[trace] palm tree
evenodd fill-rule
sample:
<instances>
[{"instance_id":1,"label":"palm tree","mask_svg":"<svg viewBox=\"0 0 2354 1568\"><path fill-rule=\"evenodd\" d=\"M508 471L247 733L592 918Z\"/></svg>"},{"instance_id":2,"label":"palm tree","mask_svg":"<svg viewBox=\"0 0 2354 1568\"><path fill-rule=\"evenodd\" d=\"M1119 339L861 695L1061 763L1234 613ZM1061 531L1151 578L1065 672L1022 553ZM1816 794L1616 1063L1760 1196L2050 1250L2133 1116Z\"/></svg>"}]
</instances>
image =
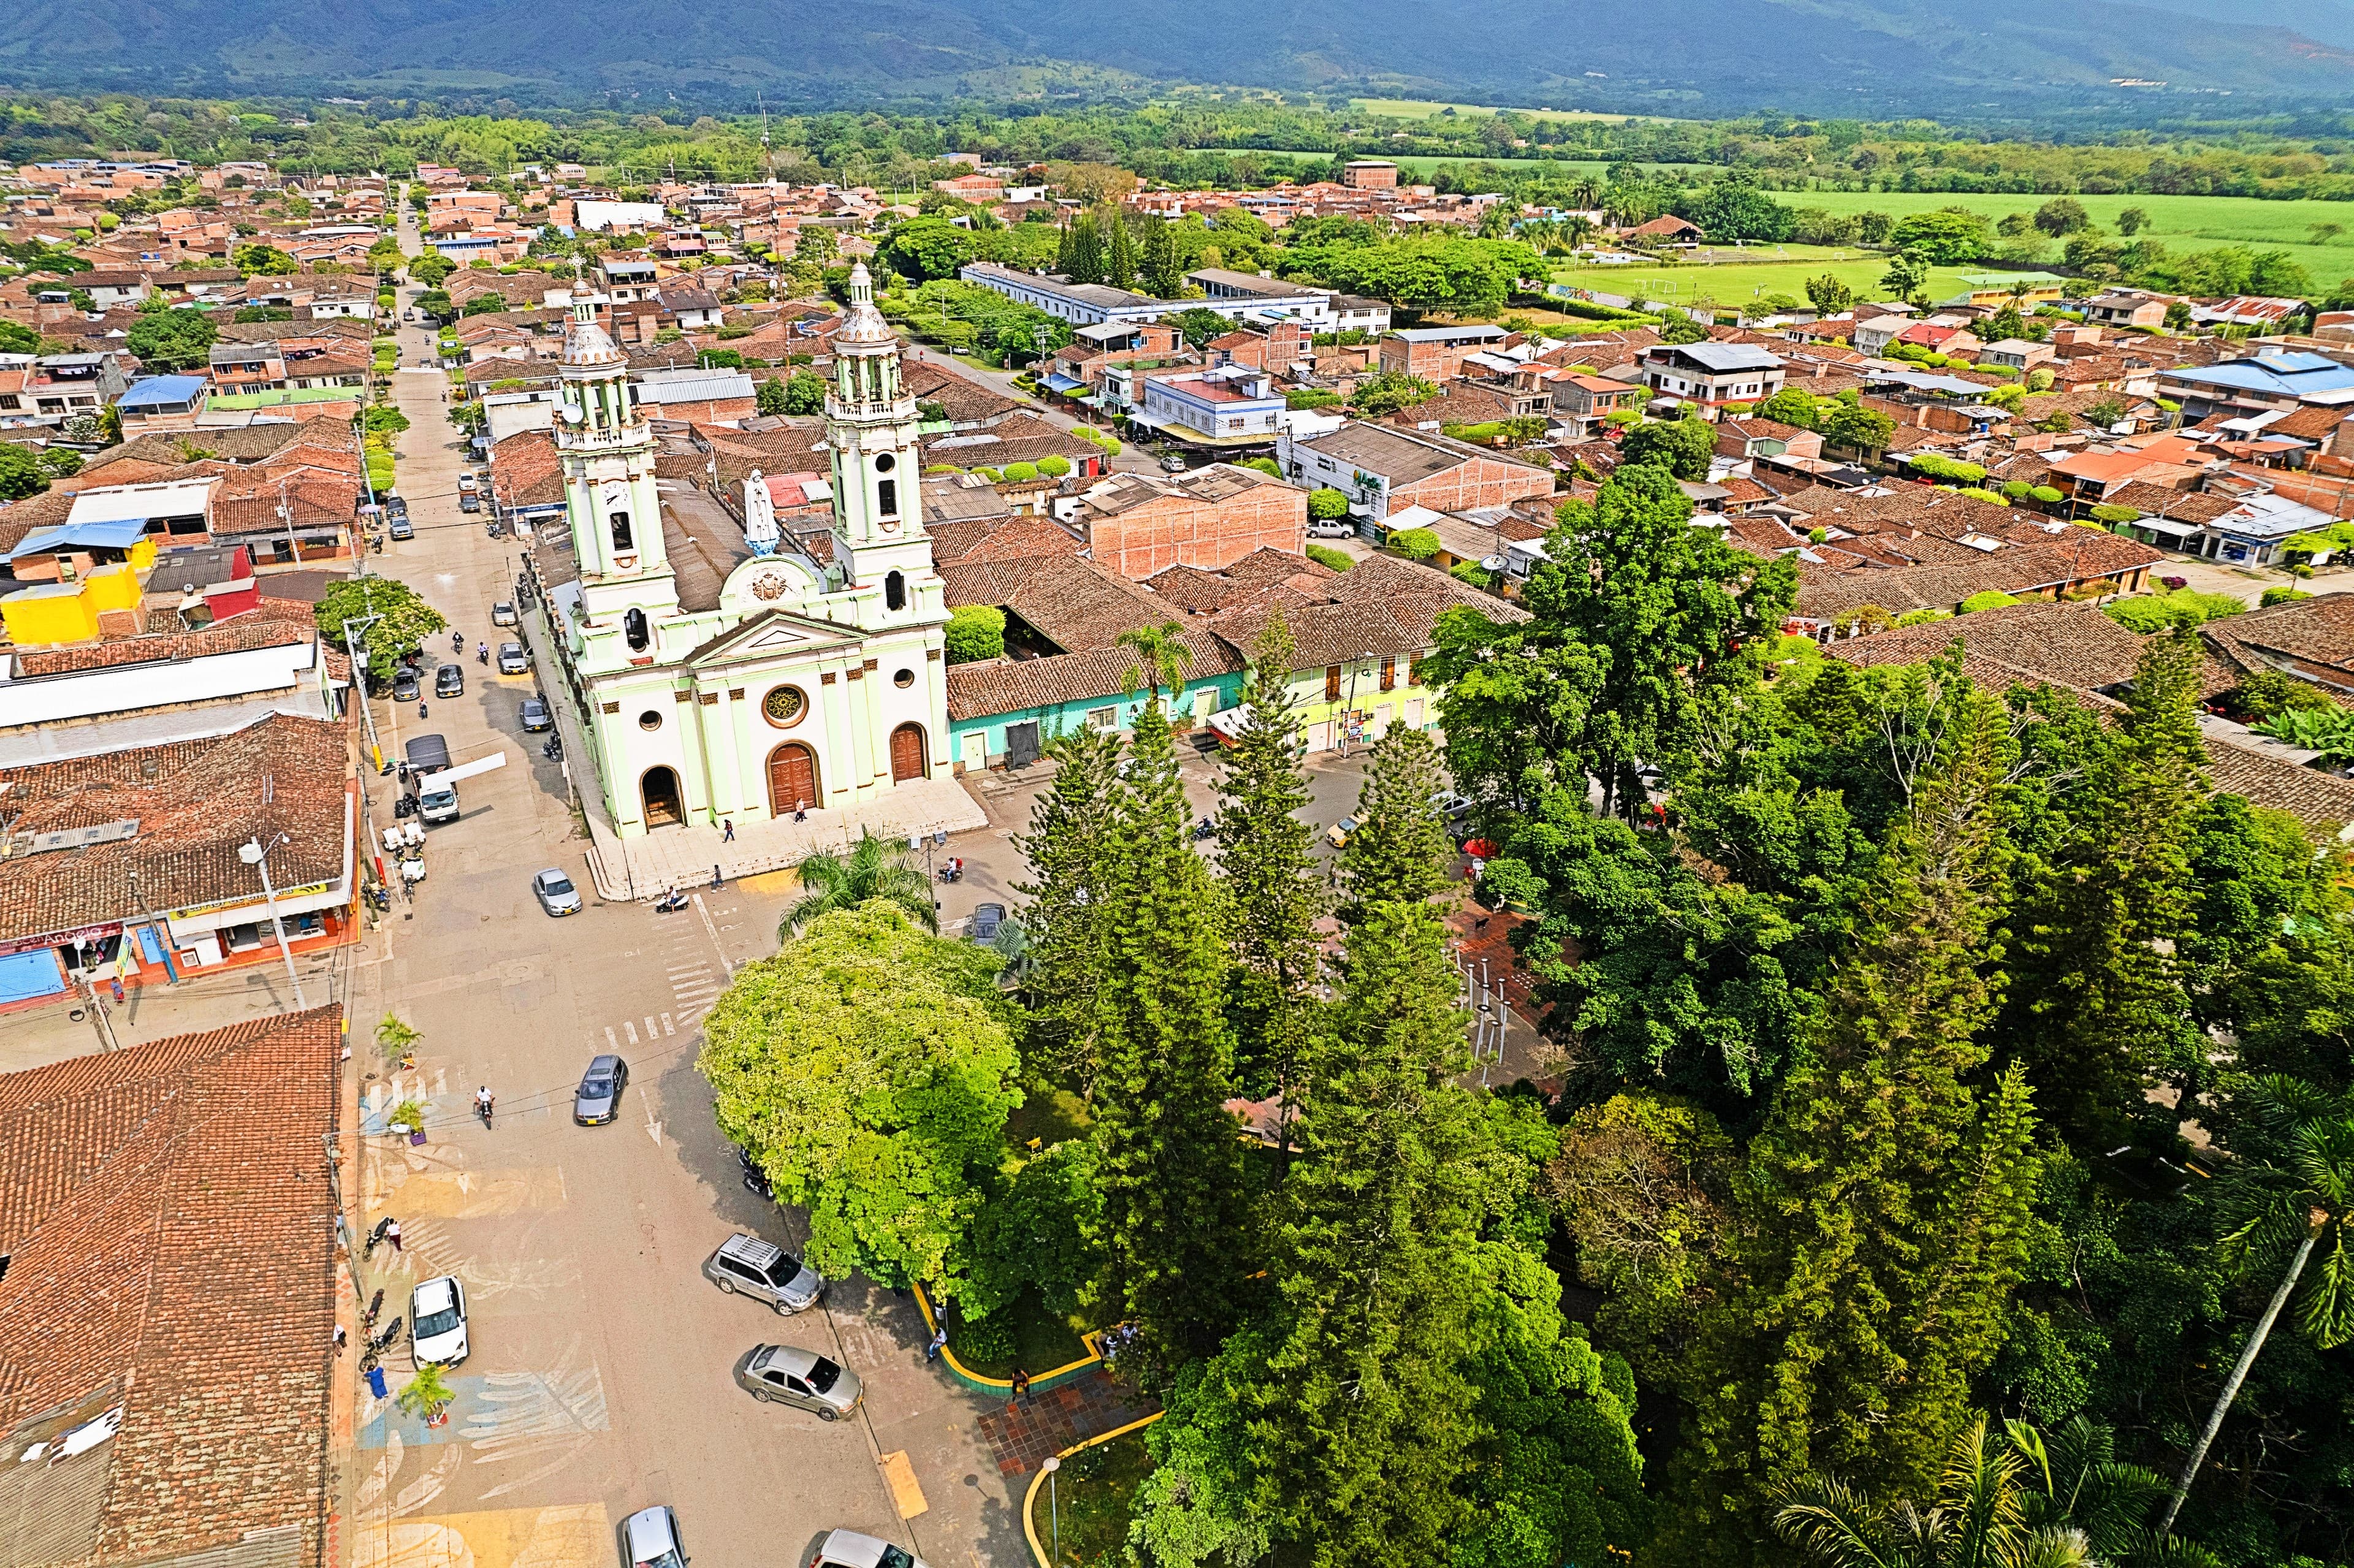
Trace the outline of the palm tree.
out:
<instances>
[{"instance_id":1,"label":"palm tree","mask_svg":"<svg viewBox=\"0 0 2354 1568\"><path fill-rule=\"evenodd\" d=\"M393 1013L387 1012L375 1028L375 1040L379 1049L395 1066L407 1066L412 1065L414 1050L421 1036L419 1031Z\"/></svg>"},{"instance_id":2,"label":"palm tree","mask_svg":"<svg viewBox=\"0 0 2354 1568\"><path fill-rule=\"evenodd\" d=\"M1876 1510L1861 1494L1839 1480L1813 1478L1785 1490L1772 1525L1776 1533L1810 1561L1833 1568L1970 1568L1998 1563L2007 1568L2094 1568L2096 1562L2085 1532L2072 1525L2031 1520L2031 1492L2020 1484L2029 1472L2028 1460L2006 1445L1990 1443L1983 1417L1954 1438L1935 1503L1924 1512L1908 1501Z\"/></svg>"},{"instance_id":3,"label":"palm tree","mask_svg":"<svg viewBox=\"0 0 2354 1568\"><path fill-rule=\"evenodd\" d=\"M2234 1172L2223 1192L2224 1213L2235 1226L2221 1238L2227 1260L2243 1271L2287 1259L2278 1284L2223 1387L2175 1487L2159 1531L2169 1531L2221 1425L2317 1247L2324 1257L2299 1314L2298 1326L2317 1347L2329 1350L2354 1339L2354 1260L2347 1251L2354 1240L2354 1107L2295 1079L2276 1075L2257 1081L2247 1096L2260 1150Z\"/></svg>"},{"instance_id":4,"label":"palm tree","mask_svg":"<svg viewBox=\"0 0 2354 1568\"><path fill-rule=\"evenodd\" d=\"M418 1368L416 1374L395 1396L395 1402L402 1410L433 1425L454 1400L454 1390L451 1387L440 1364L429 1362Z\"/></svg>"},{"instance_id":5,"label":"palm tree","mask_svg":"<svg viewBox=\"0 0 2354 1568\"><path fill-rule=\"evenodd\" d=\"M925 873L913 863L907 847L896 841L879 838L868 828L847 853L830 850L815 850L798 866L803 895L783 915L778 930L780 943L790 940L801 927L827 913L880 900L895 906L928 929L938 929L938 913Z\"/></svg>"},{"instance_id":6,"label":"palm tree","mask_svg":"<svg viewBox=\"0 0 2354 1568\"><path fill-rule=\"evenodd\" d=\"M1125 673L1121 690L1133 691L1140 679L1148 680L1149 700L1158 705L1161 686L1169 685L1172 704L1189 666L1193 651L1182 641L1182 628L1172 620L1157 627L1140 627L1122 631L1114 639L1117 645L1135 651L1140 662Z\"/></svg>"}]
</instances>

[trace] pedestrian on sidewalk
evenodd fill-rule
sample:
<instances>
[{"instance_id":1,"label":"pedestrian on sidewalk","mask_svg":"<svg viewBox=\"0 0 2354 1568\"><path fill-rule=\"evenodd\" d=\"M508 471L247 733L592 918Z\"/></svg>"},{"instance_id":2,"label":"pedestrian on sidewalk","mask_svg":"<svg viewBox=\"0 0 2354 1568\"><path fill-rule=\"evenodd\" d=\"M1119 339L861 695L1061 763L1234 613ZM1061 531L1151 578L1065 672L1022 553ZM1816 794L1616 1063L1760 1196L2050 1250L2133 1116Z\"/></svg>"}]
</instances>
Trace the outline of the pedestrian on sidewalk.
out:
<instances>
[{"instance_id":1,"label":"pedestrian on sidewalk","mask_svg":"<svg viewBox=\"0 0 2354 1568\"><path fill-rule=\"evenodd\" d=\"M1017 1366L1011 1375L1011 1403L1026 1404L1029 1401L1031 1380L1026 1371Z\"/></svg>"},{"instance_id":2,"label":"pedestrian on sidewalk","mask_svg":"<svg viewBox=\"0 0 2354 1568\"><path fill-rule=\"evenodd\" d=\"M938 1327L928 1345L925 1358L928 1362L936 1361L943 1351L948 1342L948 1332L944 1325Z\"/></svg>"},{"instance_id":3,"label":"pedestrian on sidewalk","mask_svg":"<svg viewBox=\"0 0 2354 1568\"><path fill-rule=\"evenodd\" d=\"M404 1254L401 1227L397 1219L390 1219L387 1224L385 1237L397 1254Z\"/></svg>"},{"instance_id":4,"label":"pedestrian on sidewalk","mask_svg":"<svg viewBox=\"0 0 2354 1568\"><path fill-rule=\"evenodd\" d=\"M345 1325L337 1323L333 1331L333 1353L338 1360L346 1349L347 1330Z\"/></svg>"},{"instance_id":5,"label":"pedestrian on sidewalk","mask_svg":"<svg viewBox=\"0 0 2354 1568\"><path fill-rule=\"evenodd\" d=\"M735 831L731 818L723 820L723 843L732 843L735 839Z\"/></svg>"},{"instance_id":6,"label":"pedestrian on sidewalk","mask_svg":"<svg viewBox=\"0 0 2354 1568\"><path fill-rule=\"evenodd\" d=\"M798 800L792 820L797 823L806 822L807 819L807 812L808 803L805 798Z\"/></svg>"}]
</instances>

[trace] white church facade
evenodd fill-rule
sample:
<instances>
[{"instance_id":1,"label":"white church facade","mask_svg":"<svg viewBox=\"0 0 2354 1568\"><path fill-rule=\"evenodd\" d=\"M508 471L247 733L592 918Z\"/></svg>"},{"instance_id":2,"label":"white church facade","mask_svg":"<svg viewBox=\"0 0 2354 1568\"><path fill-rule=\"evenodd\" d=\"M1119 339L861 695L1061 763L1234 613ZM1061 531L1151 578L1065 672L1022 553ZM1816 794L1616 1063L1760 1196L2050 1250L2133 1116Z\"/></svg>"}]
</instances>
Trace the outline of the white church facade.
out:
<instances>
[{"instance_id":1,"label":"white church facade","mask_svg":"<svg viewBox=\"0 0 2354 1568\"><path fill-rule=\"evenodd\" d=\"M542 593L609 820L625 838L674 825L744 821L862 805L907 780L946 775L950 766L942 639L948 613L921 517L916 403L902 383L897 340L874 306L864 268L853 272L850 318L834 339L835 368L825 411L832 498L832 560L820 562L779 532L760 476L747 482L743 524L683 488L667 500L655 477L656 437L632 399L626 361L584 303L567 327L554 434L566 482L572 577L541 556Z\"/></svg>"}]
</instances>

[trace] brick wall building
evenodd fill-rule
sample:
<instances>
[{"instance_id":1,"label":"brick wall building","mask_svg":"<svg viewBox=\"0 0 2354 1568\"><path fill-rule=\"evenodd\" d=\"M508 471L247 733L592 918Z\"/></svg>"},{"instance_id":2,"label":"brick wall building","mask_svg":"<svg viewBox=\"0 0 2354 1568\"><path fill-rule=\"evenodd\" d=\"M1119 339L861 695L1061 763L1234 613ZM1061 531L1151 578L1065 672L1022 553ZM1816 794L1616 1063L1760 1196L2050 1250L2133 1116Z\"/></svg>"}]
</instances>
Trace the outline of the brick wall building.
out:
<instances>
[{"instance_id":1,"label":"brick wall building","mask_svg":"<svg viewBox=\"0 0 2354 1568\"><path fill-rule=\"evenodd\" d=\"M1437 383L1459 375L1465 355L1501 344L1510 334L1494 324L1397 329L1385 335L1379 344L1379 366L1384 373L1413 375Z\"/></svg>"},{"instance_id":2,"label":"brick wall building","mask_svg":"<svg viewBox=\"0 0 2354 1568\"><path fill-rule=\"evenodd\" d=\"M1219 462L1175 478L1118 472L1083 495L1072 521L1084 534L1095 560L1131 580L1141 580L1174 565L1216 571L1262 548L1299 555L1305 542L1308 493L1257 471Z\"/></svg>"},{"instance_id":3,"label":"brick wall building","mask_svg":"<svg viewBox=\"0 0 2354 1568\"><path fill-rule=\"evenodd\" d=\"M1508 505L1516 501L1554 493L1553 471L1435 434L1354 421L1338 430L1302 442L1286 439L1278 445L1278 461L1295 481L1315 488L1336 488L1349 495L1353 514L1377 522L1415 504L1441 512Z\"/></svg>"}]
</instances>

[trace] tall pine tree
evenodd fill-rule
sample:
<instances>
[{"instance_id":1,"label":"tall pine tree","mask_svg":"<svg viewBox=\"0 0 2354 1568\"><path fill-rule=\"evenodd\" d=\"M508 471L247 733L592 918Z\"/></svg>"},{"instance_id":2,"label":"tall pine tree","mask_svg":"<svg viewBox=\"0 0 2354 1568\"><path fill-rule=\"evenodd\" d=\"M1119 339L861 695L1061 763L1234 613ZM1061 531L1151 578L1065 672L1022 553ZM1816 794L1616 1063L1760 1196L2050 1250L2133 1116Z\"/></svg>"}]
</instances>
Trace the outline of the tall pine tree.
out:
<instances>
[{"instance_id":1,"label":"tall pine tree","mask_svg":"<svg viewBox=\"0 0 2354 1568\"><path fill-rule=\"evenodd\" d=\"M1357 826L1336 859L1342 921L1353 924L1369 906L1383 901L1420 902L1447 886L1453 847L1437 799L1448 789L1447 771L1434 743L1423 731L1394 724L1371 751L1371 766L1354 815Z\"/></svg>"},{"instance_id":2,"label":"tall pine tree","mask_svg":"<svg viewBox=\"0 0 2354 1568\"><path fill-rule=\"evenodd\" d=\"M1102 237L1098 224L1092 213L1083 213L1071 223L1068 231L1068 252L1062 270L1072 283L1098 284L1105 281L1105 260Z\"/></svg>"},{"instance_id":3,"label":"tall pine tree","mask_svg":"<svg viewBox=\"0 0 2354 1568\"><path fill-rule=\"evenodd\" d=\"M2192 915L2192 854L2207 790L2196 708L2205 656L2198 635L2187 630L2151 639L2142 652L2122 715L2092 744L2077 782L2057 800L2063 826L2057 846L2013 876L2022 888L2005 934L2012 965L2004 1013L1996 1033L2026 1062L2045 1112L2077 1147L2112 1147L2152 1130L2170 1139L2175 1110L2147 1097L2151 1087L2171 1087L2183 1101L2202 1087L2208 1057L2178 957Z\"/></svg>"},{"instance_id":4,"label":"tall pine tree","mask_svg":"<svg viewBox=\"0 0 2354 1568\"><path fill-rule=\"evenodd\" d=\"M1184 285L1183 272L1169 222L1158 217L1140 219L1145 227L1140 250L1140 280L1145 291L1161 299L1175 299Z\"/></svg>"},{"instance_id":5,"label":"tall pine tree","mask_svg":"<svg viewBox=\"0 0 2354 1568\"><path fill-rule=\"evenodd\" d=\"M2003 883L2005 769L2012 750L2003 705L1981 692L1965 691L1935 768L1919 780L1907 815L1895 824L1853 926L1852 948L1749 1156L1739 1183L1725 1274L1702 1321L1685 1480L1691 1495L1676 1555L1684 1562L1741 1556L1765 1539L1773 1493L1809 1474L1837 1473L1872 1496L1915 1495L1931 1485L1946 1442L1969 1416L1968 1378L1991 1358L2020 1266L2035 1169L2024 1080L2015 1070L1999 1079L1988 1107L1967 1083L1988 1059L1978 1035L1990 1016L2000 954L1990 935Z\"/></svg>"},{"instance_id":6,"label":"tall pine tree","mask_svg":"<svg viewBox=\"0 0 2354 1568\"><path fill-rule=\"evenodd\" d=\"M1299 813L1310 797L1301 761L1301 723L1288 688L1295 644L1278 610L1261 635L1241 697L1241 719L1234 744L1222 750L1216 828L1219 874L1234 913L1230 946L1235 967L1229 1010L1235 1030L1238 1076L1247 1095L1276 1094L1283 1102L1288 1128L1302 1056L1314 1026L1320 945L1313 925L1328 903L1316 870L1311 830Z\"/></svg>"},{"instance_id":7,"label":"tall pine tree","mask_svg":"<svg viewBox=\"0 0 2354 1568\"><path fill-rule=\"evenodd\" d=\"M1104 227L1107 232L1103 281L1114 287L1131 290L1138 280L1139 259L1135 238L1122 214L1116 209L1110 213Z\"/></svg>"},{"instance_id":8,"label":"tall pine tree","mask_svg":"<svg viewBox=\"0 0 2354 1568\"><path fill-rule=\"evenodd\" d=\"M1223 899L1204 859L1190 847L1187 810L1167 719L1156 694L1135 720L1126 777L1116 789L1108 851L1102 862L1104 970L1096 996L1098 1056L1095 1128L1102 1204L1091 1235L1108 1259L1100 1306L1139 1326L1143 1339L1132 1361L1148 1382L1159 1383L1182 1363L1212 1353L1232 1323L1237 1284L1249 1271L1240 1221L1241 1147L1237 1121L1224 1107L1233 1092L1233 1048L1223 1009L1228 974Z\"/></svg>"},{"instance_id":9,"label":"tall pine tree","mask_svg":"<svg viewBox=\"0 0 2354 1568\"><path fill-rule=\"evenodd\" d=\"M1108 889L1107 868L1114 823L1119 743L1116 735L1081 728L1054 738L1045 750L1058 767L1052 783L1034 805L1029 832L1014 841L1030 865L1033 880L1015 888L1026 900L1019 915L1028 946L1024 993L1032 1012L1030 1047L1034 1069L1071 1075L1084 1094L1091 1090L1097 1072L1097 994L1107 965L1104 934Z\"/></svg>"}]
</instances>

